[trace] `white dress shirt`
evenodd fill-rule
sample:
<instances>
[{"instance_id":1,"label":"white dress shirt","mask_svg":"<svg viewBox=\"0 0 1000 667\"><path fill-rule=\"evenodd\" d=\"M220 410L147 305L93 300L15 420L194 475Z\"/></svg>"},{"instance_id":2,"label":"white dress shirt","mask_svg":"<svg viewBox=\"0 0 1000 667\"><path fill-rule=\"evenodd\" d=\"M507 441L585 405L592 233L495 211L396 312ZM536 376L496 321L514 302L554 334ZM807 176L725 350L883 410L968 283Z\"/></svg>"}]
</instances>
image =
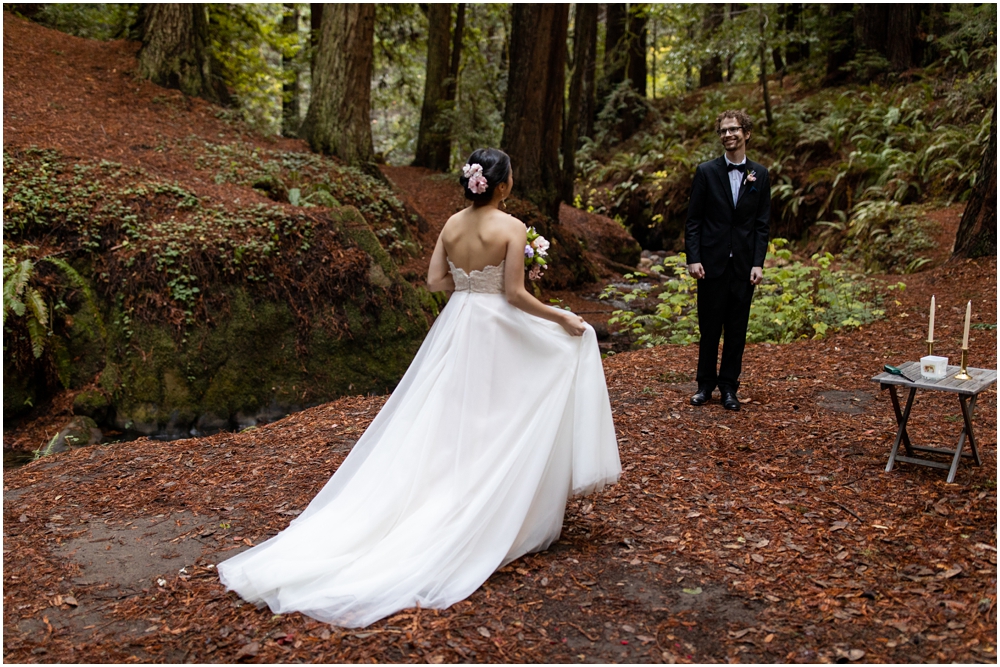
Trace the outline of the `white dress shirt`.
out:
<instances>
[{"instance_id":1,"label":"white dress shirt","mask_svg":"<svg viewBox=\"0 0 1000 667\"><path fill-rule=\"evenodd\" d=\"M730 182L734 206L737 204L740 187L744 176L742 172L737 170L728 171L728 175ZM725 158L728 170L728 165L746 165L746 157L740 163L736 163L729 160L727 156Z\"/></svg>"}]
</instances>

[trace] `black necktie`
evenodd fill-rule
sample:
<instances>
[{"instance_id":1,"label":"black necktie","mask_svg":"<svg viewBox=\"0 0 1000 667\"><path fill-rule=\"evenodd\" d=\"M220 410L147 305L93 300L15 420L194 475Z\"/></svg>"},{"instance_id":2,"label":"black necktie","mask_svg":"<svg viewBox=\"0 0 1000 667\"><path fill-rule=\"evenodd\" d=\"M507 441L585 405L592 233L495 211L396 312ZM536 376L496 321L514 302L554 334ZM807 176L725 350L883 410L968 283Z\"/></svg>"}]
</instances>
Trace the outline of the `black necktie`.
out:
<instances>
[{"instance_id":1,"label":"black necktie","mask_svg":"<svg viewBox=\"0 0 1000 667\"><path fill-rule=\"evenodd\" d=\"M739 170L742 174L745 170L745 164L738 164L728 163L727 167L727 171Z\"/></svg>"}]
</instances>

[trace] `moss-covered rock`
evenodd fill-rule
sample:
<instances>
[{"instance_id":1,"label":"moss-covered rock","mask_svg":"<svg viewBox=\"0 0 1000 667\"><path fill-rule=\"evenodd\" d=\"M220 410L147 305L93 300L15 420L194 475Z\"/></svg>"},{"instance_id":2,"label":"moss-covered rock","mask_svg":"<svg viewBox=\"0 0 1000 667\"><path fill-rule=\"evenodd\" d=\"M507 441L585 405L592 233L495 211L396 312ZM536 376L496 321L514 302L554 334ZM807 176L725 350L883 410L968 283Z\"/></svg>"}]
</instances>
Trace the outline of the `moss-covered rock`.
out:
<instances>
[{"instance_id":1,"label":"moss-covered rock","mask_svg":"<svg viewBox=\"0 0 1000 667\"><path fill-rule=\"evenodd\" d=\"M88 446L100 443L104 436L93 419L83 416L76 416L53 437L40 453L41 457L60 452L66 451L70 448Z\"/></svg>"},{"instance_id":2,"label":"moss-covered rock","mask_svg":"<svg viewBox=\"0 0 1000 667\"><path fill-rule=\"evenodd\" d=\"M104 423L110 415L111 408L112 408L110 400L103 392L95 390L88 390L80 392L74 399L73 406L73 414L88 417L99 423Z\"/></svg>"},{"instance_id":3,"label":"moss-covered rock","mask_svg":"<svg viewBox=\"0 0 1000 667\"><path fill-rule=\"evenodd\" d=\"M208 432L272 420L297 409L352 393L384 392L392 389L407 367L427 330L427 323L417 292L400 277L394 264L357 211L346 207L331 217L369 258L369 283L360 285L341 302L328 304L328 316L314 319L305 333L288 302L256 299L246 287L228 288L228 312L216 315L213 322L188 326L184 340L178 340L170 325L135 322L116 316L109 317L109 358L101 383L114 397L116 427L147 434L168 432L179 435L189 430ZM372 292L381 297L378 309L372 307Z\"/></svg>"}]
</instances>

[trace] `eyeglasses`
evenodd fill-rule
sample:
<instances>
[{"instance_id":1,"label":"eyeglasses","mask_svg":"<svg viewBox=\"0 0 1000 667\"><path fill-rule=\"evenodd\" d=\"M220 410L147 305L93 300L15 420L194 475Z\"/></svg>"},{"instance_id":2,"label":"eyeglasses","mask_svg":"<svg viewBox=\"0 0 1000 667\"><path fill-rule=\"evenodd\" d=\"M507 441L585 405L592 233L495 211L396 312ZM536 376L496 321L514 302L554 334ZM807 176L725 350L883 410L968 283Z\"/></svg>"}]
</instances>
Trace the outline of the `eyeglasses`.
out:
<instances>
[{"instance_id":1,"label":"eyeglasses","mask_svg":"<svg viewBox=\"0 0 1000 667\"><path fill-rule=\"evenodd\" d=\"M730 134L737 135L743 128L739 126L734 127L722 128L718 130L718 134L721 138L721 136L726 136Z\"/></svg>"}]
</instances>

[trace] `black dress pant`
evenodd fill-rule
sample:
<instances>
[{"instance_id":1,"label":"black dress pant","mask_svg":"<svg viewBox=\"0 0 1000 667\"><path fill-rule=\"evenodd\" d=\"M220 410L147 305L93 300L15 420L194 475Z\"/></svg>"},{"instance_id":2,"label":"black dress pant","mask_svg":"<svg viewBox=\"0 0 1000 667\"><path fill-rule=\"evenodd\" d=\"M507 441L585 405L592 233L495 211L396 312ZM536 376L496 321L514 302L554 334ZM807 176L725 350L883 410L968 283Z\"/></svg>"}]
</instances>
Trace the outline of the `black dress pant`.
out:
<instances>
[{"instance_id":1,"label":"black dress pant","mask_svg":"<svg viewBox=\"0 0 1000 667\"><path fill-rule=\"evenodd\" d=\"M715 278L698 280L697 303L700 338L697 383L700 389L713 390L717 385L721 390L728 389L734 391L738 390L750 310L754 287L751 283L749 275L736 276L731 257L723 275ZM717 372L716 367L720 337L724 334L721 363Z\"/></svg>"}]
</instances>

